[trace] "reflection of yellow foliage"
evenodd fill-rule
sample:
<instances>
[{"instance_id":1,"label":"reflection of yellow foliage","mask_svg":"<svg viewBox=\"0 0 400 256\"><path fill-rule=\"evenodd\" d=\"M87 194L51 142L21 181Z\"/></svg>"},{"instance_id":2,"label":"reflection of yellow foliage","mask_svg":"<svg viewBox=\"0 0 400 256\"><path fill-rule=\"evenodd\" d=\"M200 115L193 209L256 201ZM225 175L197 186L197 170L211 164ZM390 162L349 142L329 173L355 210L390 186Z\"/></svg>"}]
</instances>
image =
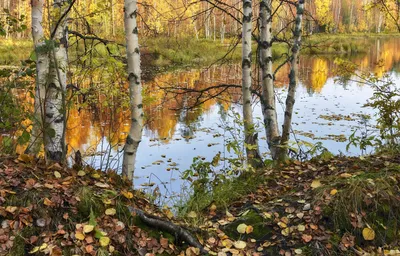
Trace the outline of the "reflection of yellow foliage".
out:
<instances>
[{"instance_id":1,"label":"reflection of yellow foliage","mask_svg":"<svg viewBox=\"0 0 400 256\"><path fill-rule=\"evenodd\" d=\"M311 83L312 89L316 92L321 92L321 91L325 84L328 78L328 61L324 59L320 58L317 58L313 59L311 78Z\"/></svg>"}]
</instances>

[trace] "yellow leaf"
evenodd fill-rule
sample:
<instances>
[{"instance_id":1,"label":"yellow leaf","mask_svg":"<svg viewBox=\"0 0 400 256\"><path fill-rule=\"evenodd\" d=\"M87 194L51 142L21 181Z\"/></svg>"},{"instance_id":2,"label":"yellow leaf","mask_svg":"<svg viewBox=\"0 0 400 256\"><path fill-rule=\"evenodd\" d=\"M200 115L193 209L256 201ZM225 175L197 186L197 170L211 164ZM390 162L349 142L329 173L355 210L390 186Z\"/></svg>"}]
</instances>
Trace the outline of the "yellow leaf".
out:
<instances>
[{"instance_id":1,"label":"yellow leaf","mask_svg":"<svg viewBox=\"0 0 400 256\"><path fill-rule=\"evenodd\" d=\"M20 156L19 154L18 160L25 163L30 163L33 159L34 158L30 156L25 154L21 154Z\"/></svg>"},{"instance_id":2,"label":"yellow leaf","mask_svg":"<svg viewBox=\"0 0 400 256\"><path fill-rule=\"evenodd\" d=\"M18 208L19 207L13 206L7 206L5 210L10 213L13 214Z\"/></svg>"},{"instance_id":3,"label":"yellow leaf","mask_svg":"<svg viewBox=\"0 0 400 256\"><path fill-rule=\"evenodd\" d=\"M54 176L59 179L60 178L62 177L60 173L61 172L55 171L54 172Z\"/></svg>"},{"instance_id":4,"label":"yellow leaf","mask_svg":"<svg viewBox=\"0 0 400 256\"><path fill-rule=\"evenodd\" d=\"M100 174L96 173L94 173L90 176L95 179L99 179L101 177Z\"/></svg>"},{"instance_id":5,"label":"yellow leaf","mask_svg":"<svg viewBox=\"0 0 400 256\"><path fill-rule=\"evenodd\" d=\"M127 198L128 199L132 199L133 197L133 193L132 193L128 191L123 190L122 192L121 190L121 194Z\"/></svg>"},{"instance_id":6,"label":"yellow leaf","mask_svg":"<svg viewBox=\"0 0 400 256\"><path fill-rule=\"evenodd\" d=\"M39 251L39 246L34 247L30 252L29 250L29 254L33 254Z\"/></svg>"},{"instance_id":7,"label":"yellow leaf","mask_svg":"<svg viewBox=\"0 0 400 256\"><path fill-rule=\"evenodd\" d=\"M302 232L305 231L305 226L301 224L300 223L297 227L298 231Z\"/></svg>"},{"instance_id":8,"label":"yellow leaf","mask_svg":"<svg viewBox=\"0 0 400 256\"><path fill-rule=\"evenodd\" d=\"M247 225L243 223L241 225L240 223L237 227L237 232L241 234L247 233L246 232Z\"/></svg>"},{"instance_id":9,"label":"yellow leaf","mask_svg":"<svg viewBox=\"0 0 400 256\"><path fill-rule=\"evenodd\" d=\"M48 246L48 244L47 243L43 243L39 248L39 251L41 251L45 250Z\"/></svg>"},{"instance_id":10,"label":"yellow leaf","mask_svg":"<svg viewBox=\"0 0 400 256\"><path fill-rule=\"evenodd\" d=\"M44 201L44 205L49 206L53 205L53 202L47 198L45 198Z\"/></svg>"},{"instance_id":11,"label":"yellow leaf","mask_svg":"<svg viewBox=\"0 0 400 256\"><path fill-rule=\"evenodd\" d=\"M330 195L334 195L339 191L337 189L333 189L330 191Z\"/></svg>"},{"instance_id":12,"label":"yellow leaf","mask_svg":"<svg viewBox=\"0 0 400 256\"><path fill-rule=\"evenodd\" d=\"M375 239L375 231L373 229L366 227L368 228L364 228L362 232L363 238L368 241L371 241Z\"/></svg>"},{"instance_id":13,"label":"yellow leaf","mask_svg":"<svg viewBox=\"0 0 400 256\"><path fill-rule=\"evenodd\" d=\"M290 230L289 228L286 228L282 230L281 233L281 234L285 236L289 236Z\"/></svg>"},{"instance_id":14,"label":"yellow leaf","mask_svg":"<svg viewBox=\"0 0 400 256\"><path fill-rule=\"evenodd\" d=\"M243 249L247 246L246 242L242 241L238 241L234 242L234 247L237 249Z\"/></svg>"},{"instance_id":15,"label":"yellow leaf","mask_svg":"<svg viewBox=\"0 0 400 256\"><path fill-rule=\"evenodd\" d=\"M281 228L287 228L287 224L283 222L278 222L277 225Z\"/></svg>"},{"instance_id":16,"label":"yellow leaf","mask_svg":"<svg viewBox=\"0 0 400 256\"><path fill-rule=\"evenodd\" d=\"M106 208L105 214L108 215L112 216L116 214L116 209L114 208L108 208L107 210Z\"/></svg>"},{"instance_id":17,"label":"yellow leaf","mask_svg":"<svg viewBox=\"0 0 400 256\"><path fill-rule=\"evenodd\" d=\"M103 203L107 205L112 204L112 201L110 199L106 198L105 198L101 201L103 201Z\"/></svg>"},{"instance_id":18,"label":"yellow leaf","mask_svg":"<svg viewBox=\"0 0 400 256\"><path fill-rule=\"evenodd\" d=\"M193 211L192 211L188 213L187 217L192 218L197 218L197 213Z\"/></svg>"},{"instance_id":19,"label":"yellow leaf","mask_svg":"<svg viewBox=\"0 0 400 256\"><path fill-rule=\"evenodd\" d=\"M253 230L253 226L249 225L246 227L246 234L248 234L252 233L254 229Z\"/></svg>"},{"instance_id":20,"label":"yellow leaf","mask_svg":"<svg viewBox=\"0 0 400 256\"><path fill-rule=\"evenodd\" d=\"M108 246L110 242L110 239L109 238L104 236L105 237L101 237L99 241L101 246L104 247Z\"/></svg>"},{"instance_id":21,"label":"yellow leaf","mask_svg":"<svg viewBox=\"0 0 400 256\"><path fill-rule=\"evenodd\" d=\"M82 177L86 175L86 173L82 170L78 172L78 176Z\"/></svg>"},{"instance_id":22,"label":"yellow leaf","mask_svg":"<svg viewBox=\"0 0 400 256\"><path fill-rule=\"evenodd\" d=\"M320 180L314 180L311 185L312 186L310 187L314 189L319 187L323 185L321 184Z\"/></svg>"},{"instance_id":23,"label":"yellow leaf","mask_svg":"<svg viewBox=\"0 0 400 256\"><path fill-rule=\"evenodd\" d=\"M83 230L84 233L89 233L93 231L94 230L94 226L92 225L84 225Z\"/></svg>"},{"instance_id":24,"label":"yellow leaf","mask_svg":"<svg viewBox=\"0 0 400 256\"><path fill-rule=\"evenodd\" d=\"M75 235L76 239L81 240L81 241L85 239L85 235L84 234L80 232L76 232Z\"/></svg>"},{"instance_id":25,"label":"yellow leaf","mask_svg":"<svg viewBox=\"0 0 400 256\"><path fill-rule=\"evenodd\" d=\"M227 248L231 248L232 246L232 241L228 239L226 239L222 241L222 245Z\"/></svg>"}]
</instances>

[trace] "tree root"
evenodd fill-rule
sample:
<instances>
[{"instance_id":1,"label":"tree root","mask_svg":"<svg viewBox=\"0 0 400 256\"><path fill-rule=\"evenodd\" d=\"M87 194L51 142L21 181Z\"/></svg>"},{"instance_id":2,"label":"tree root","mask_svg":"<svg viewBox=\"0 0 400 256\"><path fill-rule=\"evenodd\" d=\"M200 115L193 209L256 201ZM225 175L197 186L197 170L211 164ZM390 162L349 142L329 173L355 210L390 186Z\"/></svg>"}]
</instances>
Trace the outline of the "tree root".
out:
<instances>
[{"instance_id":1,"label":"tree root","mask_svg":"<svg viewBox=\"0 0 400 256\"><path fill-rule=\"evenodd\" d=\"M146 224L150 226L175 235L180 240L185 242L191 246L195 247L200 249L201 254L209 254L200 243L190 232L183 228L173 223L168 221L162 220L156 216L152 216L148 214L141 210L128 206L129 211L136 214L140 219L142 221Z\"/></svg>"}]
</instances>

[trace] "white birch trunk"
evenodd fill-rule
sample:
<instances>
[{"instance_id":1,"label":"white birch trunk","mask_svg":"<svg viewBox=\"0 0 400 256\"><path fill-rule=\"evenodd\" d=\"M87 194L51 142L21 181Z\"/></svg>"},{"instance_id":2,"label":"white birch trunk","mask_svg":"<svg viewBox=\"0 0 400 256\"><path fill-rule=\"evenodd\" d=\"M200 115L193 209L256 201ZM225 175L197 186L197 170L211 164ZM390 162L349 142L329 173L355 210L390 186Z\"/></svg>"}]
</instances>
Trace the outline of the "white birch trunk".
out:
<instances>
[{"instance_id":1,"label":"white birch trunk","mask_svg":"<svg viewBox=\"0 0 400 256\"><path fill-rule=\"evenodd\" d=\"M44 134L45 142L45 150L47 158L52 161L62 162L65 159L66 153L65 132L66 128L66 103L65 99L67 78L68 58L67 52L68 44L67 22L68 14L63 16L69 6L69 0L54 0L53 7L54 16L52 22L52 32L54 44L53 50L50 53L50 62L48 82L46 93L45 108L45 130Z\"/></svg>"},{"instance_id":2,"label":"white birch trunk","mask_svg":"<svg viewBox=\"0 0 400 256\"><path fill-rule=\"evenodd\" d=\"M32 36L37 60L36 61L36 82L34 105L34 114L32 122L32 128L30 142L28 147L26 153L38 154L43 144L43 140L44 130L43 126L44 122L44 112L45 114L44 106L46 87L49 65L49 53L44 50L45 40L42 22L43 22L44 0L32 0L31 3L32 29Z\"/></svg>"},{"instance_id":3,"label":"white birch trunk","mask_svg":"<svg viewBox=\"0 0 400 256\"><path fill-rule=\"evenodd\" d=\"M137 12L137 0L125 0L124 7L124 11L125 29L127 49L128 73L130 97L131 113L131 125L129 133L127 137L124 152L122 172L123 176L125 176L132 181L134 172L136 155L142 136L143 122L142 88L141 79L140 54L139 47L137 21L136 22Z\"/></svg>"},{"instance_id":4,"label":"white birch trunk","mask_svg":"<svg viewBox=\"0 0 400 256\"><path fill-rule=\"evenodd\" d=\"M291 67L289 77L289 86L288 93L286 101L286 106L284 120L283 128L282 132L281 145L278 158L282 160L287 157L288 148L287 148L290 137L291 124L292 122L293 108L295 101L295 94L297 86L299 53L301 45L302 27L302 18L304 10L304 0L299 0L297 7L297 12L295 26L293 33L294 39L294 43L291 50L292 54L290 61Z\"/></svg>"},{"instance_id":5,"label":"white birch trunk","mask_svg":"<svg viewBox=\"0 0 400 256\"><path fill-rule=\"evenodd\" d=\"M262 164L262 162L258 152L257 135L254 131L254 127L252 109L251 103L252 95L251 93L252 77L251 73L252 63L252 1L251 0L243 0L243 16L242 39L242 87L243 109L243 115L245 138L245 145L248 161L250 165L256 168L260 167Z\"/></svg>"},{"instance_id":6,"label":"white birch trunk","mask_svg":"<svg viewBox=\"0 0 400 256\"><path fill-rule=\"evenodd\" d=\"M267 141L271 153L272 159L276 159L277 151L280 141L278 123L276 109L276 104L274 86L273 61L272 58L272 0L261 0L260 5L260 39L261 43L260 48L260 55L259 60L261 69L262 81L262 111L264 119Z\"/></svg>"}]
</instances>

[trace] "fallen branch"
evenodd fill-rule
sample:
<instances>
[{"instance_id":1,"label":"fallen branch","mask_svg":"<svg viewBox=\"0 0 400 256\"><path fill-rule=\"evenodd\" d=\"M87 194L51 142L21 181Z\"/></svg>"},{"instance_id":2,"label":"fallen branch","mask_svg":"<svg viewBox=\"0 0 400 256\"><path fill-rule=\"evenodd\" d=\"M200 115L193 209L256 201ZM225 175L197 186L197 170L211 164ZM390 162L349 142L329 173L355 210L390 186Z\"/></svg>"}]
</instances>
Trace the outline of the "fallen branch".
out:
<instances>
[{"instance_id":1,"label":"fallen branch","mask_svg":"<svg viewBox=\"0 0 400 256\"><path fill-rule=\"evenodd\" d=\"M209 254L200 243L190 232L183 228L171 222L166 221L159 218L155 216L152 216L147 214L141 210L128 206L129 211L139 217L141 221L150 226L167 232L175 235L179 239L194 247L199 248L202 254Z\"/></svg>"}]
</instances>

